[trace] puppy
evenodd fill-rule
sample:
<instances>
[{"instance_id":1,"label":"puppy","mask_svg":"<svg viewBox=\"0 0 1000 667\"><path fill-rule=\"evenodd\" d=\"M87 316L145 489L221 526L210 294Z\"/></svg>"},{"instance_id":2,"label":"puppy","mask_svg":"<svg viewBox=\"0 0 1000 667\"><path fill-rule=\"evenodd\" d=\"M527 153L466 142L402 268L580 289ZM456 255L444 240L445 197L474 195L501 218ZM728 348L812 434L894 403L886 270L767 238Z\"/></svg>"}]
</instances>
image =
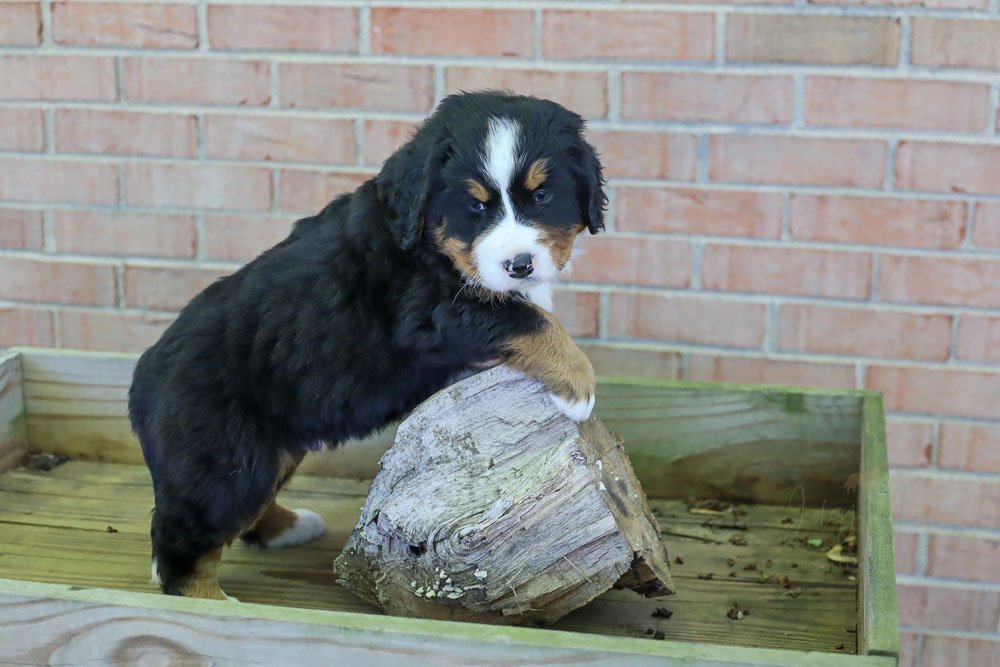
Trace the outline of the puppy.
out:
<instances>
[{"instance_id":1,"label":"puppy","mask_svg":"<svg viewBox=\"0 0 1000 667\"><path fill-rule=\"evenodd\" d=\"M580 232L602 230L605 201L601 166L592 147L583 139L583 119L554 102L496 92L449 96L372 180L333 201L317 215L298 221L289 237L229 277L218 280L194 298L137 364L129 396L129 415L152 476L155 501L152 522L153 577L167 594L225 600L215 574L223 546L238 538L265 548L297 544L323 534L323 519L308 510L286 510L274 500L307 452L370 434L402 416L462 372L500 360L543 381L557 407L574 420L586 420L594 404L595 380L592 365L551 313L551 283L567 270L574 241Z\"/></svg>"}]
</instances>

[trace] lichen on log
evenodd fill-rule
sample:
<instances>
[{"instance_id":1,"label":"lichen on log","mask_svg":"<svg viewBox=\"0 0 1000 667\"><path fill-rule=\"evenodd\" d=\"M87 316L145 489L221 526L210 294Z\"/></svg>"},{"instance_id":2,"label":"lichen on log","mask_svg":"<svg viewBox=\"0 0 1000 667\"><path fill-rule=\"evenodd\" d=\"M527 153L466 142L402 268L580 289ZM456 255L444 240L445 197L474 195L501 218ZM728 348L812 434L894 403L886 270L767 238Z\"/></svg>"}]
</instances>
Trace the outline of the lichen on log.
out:
<instances>
[{"instance_id":1,"label":"lichen on log","mask_svg":"<svg viewBox=\"0 0 1000 667\"><path fill-rule=\"evenodd\" d=\"M334 567L339 583L394 615L507 623L555 620L613 587L630 588L649 597L673 593L666 547L620 441L594 417L578 425L556 410L541 383L502 365L454 384L424 402L399 427L395 442L383 457L360 518Z\"/></svg>"}]
</instances>

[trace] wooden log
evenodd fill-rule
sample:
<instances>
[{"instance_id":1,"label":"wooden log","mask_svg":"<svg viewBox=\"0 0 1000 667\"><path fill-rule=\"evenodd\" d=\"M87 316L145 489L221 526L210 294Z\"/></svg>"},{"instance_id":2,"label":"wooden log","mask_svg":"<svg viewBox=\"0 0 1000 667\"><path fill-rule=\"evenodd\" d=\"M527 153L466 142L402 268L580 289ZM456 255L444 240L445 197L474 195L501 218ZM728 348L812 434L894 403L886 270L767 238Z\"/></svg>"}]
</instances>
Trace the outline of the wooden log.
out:
<instances>
[{"instance_id":1,"label":"wooden log","mask_svg":"<svg viewBox=\"0 0 1000 667\"><path fill-rule=\"evenodd\" d=\"M595 417L578 425L557 411L541 383L502 365L457 383L427 400L398 428L395 443L383 457L360 519L334 567L339 583L395 615L519 624L530 621L553 621L611 588L630 588L649 597L673 593L667 550L659 535L658 527L621 444Z\"/></svg>"}]
</instances>

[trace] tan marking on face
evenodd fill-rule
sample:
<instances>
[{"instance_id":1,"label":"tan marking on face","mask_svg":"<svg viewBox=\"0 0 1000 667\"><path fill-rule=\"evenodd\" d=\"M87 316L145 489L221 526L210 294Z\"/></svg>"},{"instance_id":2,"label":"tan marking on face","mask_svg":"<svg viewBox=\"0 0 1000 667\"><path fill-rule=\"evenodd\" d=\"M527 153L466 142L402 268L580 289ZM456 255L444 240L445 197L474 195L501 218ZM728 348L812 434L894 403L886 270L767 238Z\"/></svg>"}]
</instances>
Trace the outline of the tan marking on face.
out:
<instances>
[{"instance_id":1,"label":"tan marking on face","mask_svg":"<svg viewBox=\"0 0 1000 667\"><path fill-rule=\"evenodd\" d=\"M529 168L525 178L524 185L527 190L533 191L545 181L548 175L548 160L545 158L539 158L532 163Z\"/></svg>"},{"instance_id":2,"label":"tan marking on face","mask_svg":"<svg viewBox=\"0 0 1000 667\"><path fill-rule=\"evenodd\" d=\"M207 553L198 560L193 572L181 590L182 596L208 599L225 600L226 598L217 580L216 569L222 553L222 546Z\"/></svg>"},{"instance_id":3,"label":"tan marking on face","mask_svg":"<svg viewBox=\"0 0 1000 667\"><path fill-rule=\"evenodd\" d=\"M490 199L490 192L483 184L471 178L466 180L466 183L467 190L474 198L483 203L487 203Z\"/></svg>"},{"instance_id":4,"label":"tan marking on face","mask_svg":"<svg viewBox=\"0 0 1000 667\"><path fill-rule=\"evenodd\" d=\"M433 234L435 242L441 252L452 261L457 271L463 275L478 279L478 273L475 266L472 254L472 247L458 239L447 237L445 233L445 227L443 225L434 230Z\"/></svg>"},{"instance_id":5,"label":"tan marking on face","mask_svg":"<svg viewBox=\"0 0 1000 667\"><path fill-rule=\"evenodd\" d=\"M537 227L540 234L540 240L549 250L555 264L560 271L564 269L570 258L574 242L579 234L585 229L585 225L580 224L568 229L553 229L542 226Z\"/></svg>"},{"instance_id":6,"label":"tan marking on face","mask_svg":"<svg viewBox=\"0 0 1000 667\"><path fill-rule=\"evenodd\" d=\"M573 401L586 400L594 391L596 385L594 370L589 360L579 348L566 330L551 313L534 305L535 310L543 316L544 322L537 331L510 339L505 346L508 353L507 364L541 380L549 391Z\"/></svg>"}]
</instances>

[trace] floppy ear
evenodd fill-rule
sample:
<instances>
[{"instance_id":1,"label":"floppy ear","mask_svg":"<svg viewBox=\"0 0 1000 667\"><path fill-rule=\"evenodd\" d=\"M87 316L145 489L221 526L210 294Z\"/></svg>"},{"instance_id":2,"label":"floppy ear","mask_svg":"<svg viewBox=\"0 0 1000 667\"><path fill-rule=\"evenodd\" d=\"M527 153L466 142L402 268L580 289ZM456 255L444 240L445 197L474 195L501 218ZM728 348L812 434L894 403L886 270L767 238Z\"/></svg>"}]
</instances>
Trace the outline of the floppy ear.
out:
<instances>
[{"instance_id":1,"label":"floppy ear","mask_svg":"<svg viewBox=\"0 0 1000 667\"><path fill-rule=\"evenodd\" d=\"M442 136L435 141L433 128L425 124L410 141L388 159L376 180L378 197L386 204L389 226L399 246L405 250L412 249L422 235L425 211L429 197L440 174L440 170L446 158L450 143Z\"/></svg>"},{"instance_id":2,"label":"floppy ear","mask_svg":"<svg viewBox=\"0 0 1000 667\"><path fill-rule=\"evenodd\" d=\"M595 234L604 229L604 214L608 199L604 190L603 170L594 148L581 137L574 147L577 168L576 179L577 194L585 222L591 234Z\"/></svg>"}]
</instances>

